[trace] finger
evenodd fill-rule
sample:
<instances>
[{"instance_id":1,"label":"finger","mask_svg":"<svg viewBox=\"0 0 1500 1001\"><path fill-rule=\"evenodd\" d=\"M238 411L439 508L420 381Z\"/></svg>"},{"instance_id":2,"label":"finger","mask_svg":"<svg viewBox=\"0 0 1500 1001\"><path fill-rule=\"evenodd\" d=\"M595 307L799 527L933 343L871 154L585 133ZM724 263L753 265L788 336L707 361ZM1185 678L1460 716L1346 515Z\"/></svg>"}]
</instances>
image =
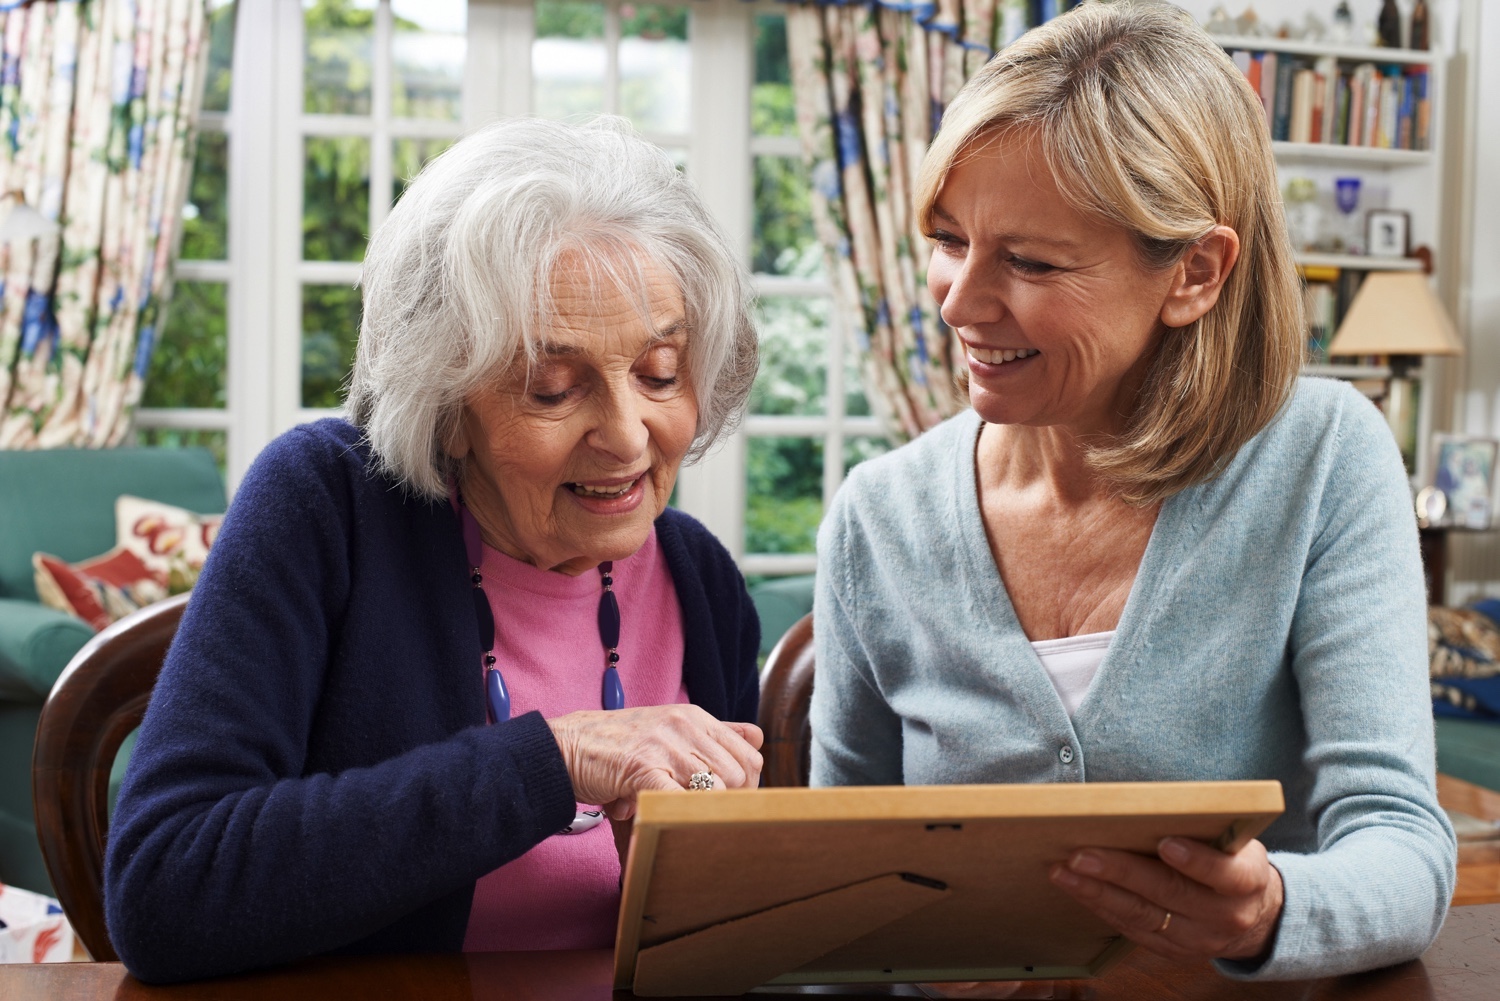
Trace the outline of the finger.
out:
<instances>
[{"instance_id":1,"label":"finger","mask_svg":"<svg viewBox=\"0 0 1500 1001\"><path fill-rule=\"evenodd\" d=\"M723 725L735 731L744 740L758 751L763 747L764 737L762 729L754 724L735 721L721 721Z\"/></svg>"},{"instance_id":2,"label":"finger","mask_svg":"<svg viewBox=\"0 0 1500 1001\"><path fill-rule=\"evenodd\" d=\"M631 820L635 814L636 804L633 799L619 799L610 803L601 805L601 808L612 821L621 822Z\"/></svg>"},{"instance_id":3,"label":"finger","mask_svg":"<svg viewBox=\"0 0 1500 1001\"><path fill-rule=\"evenodd\" d=\"M717 735L712 729L706 737L695 742L688 755L688 775L701 771L711 772L715 778L714 789L737 788L743 785L745 780L745 771L730 750L713 738Z\"/></svg>"},{"instance_id":4,"label":"finger","mask_svg":"<svg viewBox=\"0 0 1500 1001\"><path fill-rule=\"evenodd\" d=\"M1175 959L1203 958L1200 954L1180 945L1170 937L1175 930L1176 915L1164 934L1157 932L1164 922L1167 910L1115 885L1080 875L1059 864L1049 869L1049 877L1054 884L1113 928L1132 941L1162 955Z\"/></svg>"},{"instance_id":5,"label":"finger","mask_svg":"<svg viewBox=\"0 0 1500 1001\"><path fill-rule=\"evenodd\" d=\"M1081 876L1112 884L1167 911L1199 917L1220 912L1224 903L1215 891L1153 858L1116 850L1091 848L1072 853L1066 864L1069 870Z\"/></svg>"},{"instance_id":6,"label":"finger","mask_svg":"<svg viewBox=\"0 0 1500 1001\"><path fill-rule=\"evenodd\" d=\"M1247 843L1238 853L1228 854L1192 839L1169 837L1159 843L1158 854L1164 863L1191 880L1208 887L1221 895L1233 897L1246 896L1262 892L1269 877L1269 860L1263 845L1257 839Z\"/></svg>"},{"instance_id":7,"label":"finger","mask_svg":"<svg viewBox=\"0 0 1500 1001\"><path fill-rule=\"evenodd\" d=\"M740 780L730 787L743 787L757 785L764 760L758 749L758 745L747 741L739 730L726 724L720 724L714 733L721 747L734 757L741 772ZM758 735L758 728L753 728Z\"/></svg>"}]
</instances>

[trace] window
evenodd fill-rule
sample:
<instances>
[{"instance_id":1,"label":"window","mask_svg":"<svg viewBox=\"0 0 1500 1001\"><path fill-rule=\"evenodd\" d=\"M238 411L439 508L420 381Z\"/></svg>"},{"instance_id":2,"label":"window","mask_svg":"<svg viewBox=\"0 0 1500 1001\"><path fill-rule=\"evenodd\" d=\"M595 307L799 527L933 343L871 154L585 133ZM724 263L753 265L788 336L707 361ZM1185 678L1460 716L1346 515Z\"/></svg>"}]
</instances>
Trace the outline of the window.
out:
<instances>
[{"instance_id":1,"label":"window","mask_svg":"<svg viewBox=\"0 0 1500 1001\"><path fill-rule=\"evenodd\" d=\"M358 277L366 240L422 165L467 130L504 115L576 116L611 112L628 117L648 138L672 152L727 231L742 242L755 275L764 364L742 432L680 478L677 502L716 532L752 575L811 571L816 523L850 466L885 447L838 328L812 218L794 113L783 15L774 3L721 0L676 3L552 0L241 0L248 14L235 25L233 0L217 0L197 163L171 315L156 353L137 436L154 444L205 442L218 450L232 486L273 435L299 422L337 411L360 324ZM231 52L242 86L230 102Z\"/></svg>"}]
</instances>

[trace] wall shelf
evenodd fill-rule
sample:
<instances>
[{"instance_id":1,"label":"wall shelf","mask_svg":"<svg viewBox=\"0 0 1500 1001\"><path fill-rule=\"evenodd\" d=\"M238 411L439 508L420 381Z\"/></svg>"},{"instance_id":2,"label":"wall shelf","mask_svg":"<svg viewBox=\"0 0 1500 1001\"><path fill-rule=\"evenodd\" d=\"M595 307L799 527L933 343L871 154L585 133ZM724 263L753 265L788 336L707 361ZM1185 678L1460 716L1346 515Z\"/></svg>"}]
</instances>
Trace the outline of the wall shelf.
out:
<instances>
[{"instance_id":1,"label":"wall shelf","mask_svg":"<svg viewBox=\"0 0 1500 1001\"><path fill-rule=\"evenodd\" d=\"M1424 263L1419 259L1412 257L1397 258L1360 255L1317 253L1295 253L1295 262L1298 266L1309 267L1332 267L1351 270L1386 271L1421 271Z\"/></svg>"},{"instance_id":2,"label":"wall shelf","mask_svg":"<svg viewBox=\"0 0 1500 1001\"><path fill-rule=\"evenodd\" d=\"M1212 36L1225 50L1241 50L1253 52L1276 52L1316 57L1331 56L1342 61L1367 62L1378 64L1405 64L1426 65L1435 61L1432 51L1420 50L1345 46L1278 38L1234 36Z\"/></svg>"},{"instance_id":3,"label":"wall shelf","mask_svg":"<svg viewBox=\"0 0 1500 1001\"><path fill-rule=\"evenodd\" d=\"M1432 164L1435 154L1430 150L1416 150L1346 145L1331 143L1297 143L1273 140L1272 147L1277 160L1283 162L1325 162L1339 164L1381 166L1407 166Z\"/></svg>"}]
</instances>

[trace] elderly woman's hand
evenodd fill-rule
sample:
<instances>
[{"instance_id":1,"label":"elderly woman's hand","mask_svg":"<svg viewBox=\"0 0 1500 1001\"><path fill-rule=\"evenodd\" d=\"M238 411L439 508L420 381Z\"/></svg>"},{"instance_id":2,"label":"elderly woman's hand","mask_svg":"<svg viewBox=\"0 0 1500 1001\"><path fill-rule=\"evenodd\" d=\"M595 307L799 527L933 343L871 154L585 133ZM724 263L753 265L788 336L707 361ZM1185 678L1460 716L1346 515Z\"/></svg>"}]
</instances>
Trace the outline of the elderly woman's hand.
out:
<instances>
[{"instance_id":1,"label":"elderly woman's hand","mask_svg":"<svg viewBox=\"0 0 1500 1001\"><path fill-rule=\"evenodd\" d=\"M606 711L580 711L547 721L560 748L579 802L601 804L612 819L625 820L634 814L636 797L642 790L684 790L695 772L712 771L716 788L756 787L762 767L760 729L751 723L721 722L695 705L668 705Z\"/></svg>"},{"instance_id":2,"label":"elderly woman's hand","mask_svg":"<svg viewBox=\"0 0 1500 1001\"><path fill-rule=\"evenodd\" d=\"M1225 853L1193 840L1167 837L1158 846L1159 860L1126 852L1092 848L1075 851L1066 863L1052 866L1050 880L1132 941L1173 959L1255 959L1271 946L1284 900L1280 872L1270 863L1262 843L1254 839L1234 855Z\"/></svg>"}]
</instances>

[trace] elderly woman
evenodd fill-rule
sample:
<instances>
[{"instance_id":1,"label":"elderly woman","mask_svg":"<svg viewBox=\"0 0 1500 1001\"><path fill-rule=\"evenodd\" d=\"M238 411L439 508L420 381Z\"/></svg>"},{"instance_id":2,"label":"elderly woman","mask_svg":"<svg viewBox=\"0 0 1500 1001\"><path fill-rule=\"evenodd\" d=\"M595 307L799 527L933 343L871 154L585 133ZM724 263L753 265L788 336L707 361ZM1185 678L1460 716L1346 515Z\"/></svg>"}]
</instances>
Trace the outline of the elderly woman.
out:
<instances>
[{"instance_id":1,"label":"elderly woman","mask_svg":"<svg viewBox=\"0 0 1500 1001\"><path fill-rule=\"evenodd\" d=\"M1267 132L1257 99L1223 50L1171 6L1086 5L1028 34L985 66L952 103L919 177L917 211L934 245L927 281L964 352L972 410L853 474L831 509L819 541L812 781L831 784L1280 779L1288 810L1263 836L1232 856L1189 840L1166 838L1153 858L1096 849L1077 851L1050 872L1055 886L1135 942L1169 957L1215 960L1226 975L1291 978L1370 968L1419 955L1436 936L1454 885L1455 837L1435 799L1433 734L1426 682L1424 595L1411 500L1397 449L1377 410L1343 383L1297 378L1305 330Z\"/></svg>"},{"instance_id":2,"label":"elderly woman","mask_svg":"<svg viewBox=\"0 0 1500 1001\"><path fill-rule=\"evenodd\" d=\"M353 423L329 419L290 431L264 450L240 487L182 621L149 707L114 817L104 879L111 940L131 972L154 982L211 976L321 953L596 948L613 944L621 870L608 816L627 819L640 791L757 785L761 763L756 719L758 623L733 560L699 523L667 506L680 463L708 448L737 418L757 363L745 279L735 254L670 158L613 121L582 127L527 120L489 127L461 141L423 170L370 243L364 271L364 316L348 404Z\"/></svg>"}]
</instances>

